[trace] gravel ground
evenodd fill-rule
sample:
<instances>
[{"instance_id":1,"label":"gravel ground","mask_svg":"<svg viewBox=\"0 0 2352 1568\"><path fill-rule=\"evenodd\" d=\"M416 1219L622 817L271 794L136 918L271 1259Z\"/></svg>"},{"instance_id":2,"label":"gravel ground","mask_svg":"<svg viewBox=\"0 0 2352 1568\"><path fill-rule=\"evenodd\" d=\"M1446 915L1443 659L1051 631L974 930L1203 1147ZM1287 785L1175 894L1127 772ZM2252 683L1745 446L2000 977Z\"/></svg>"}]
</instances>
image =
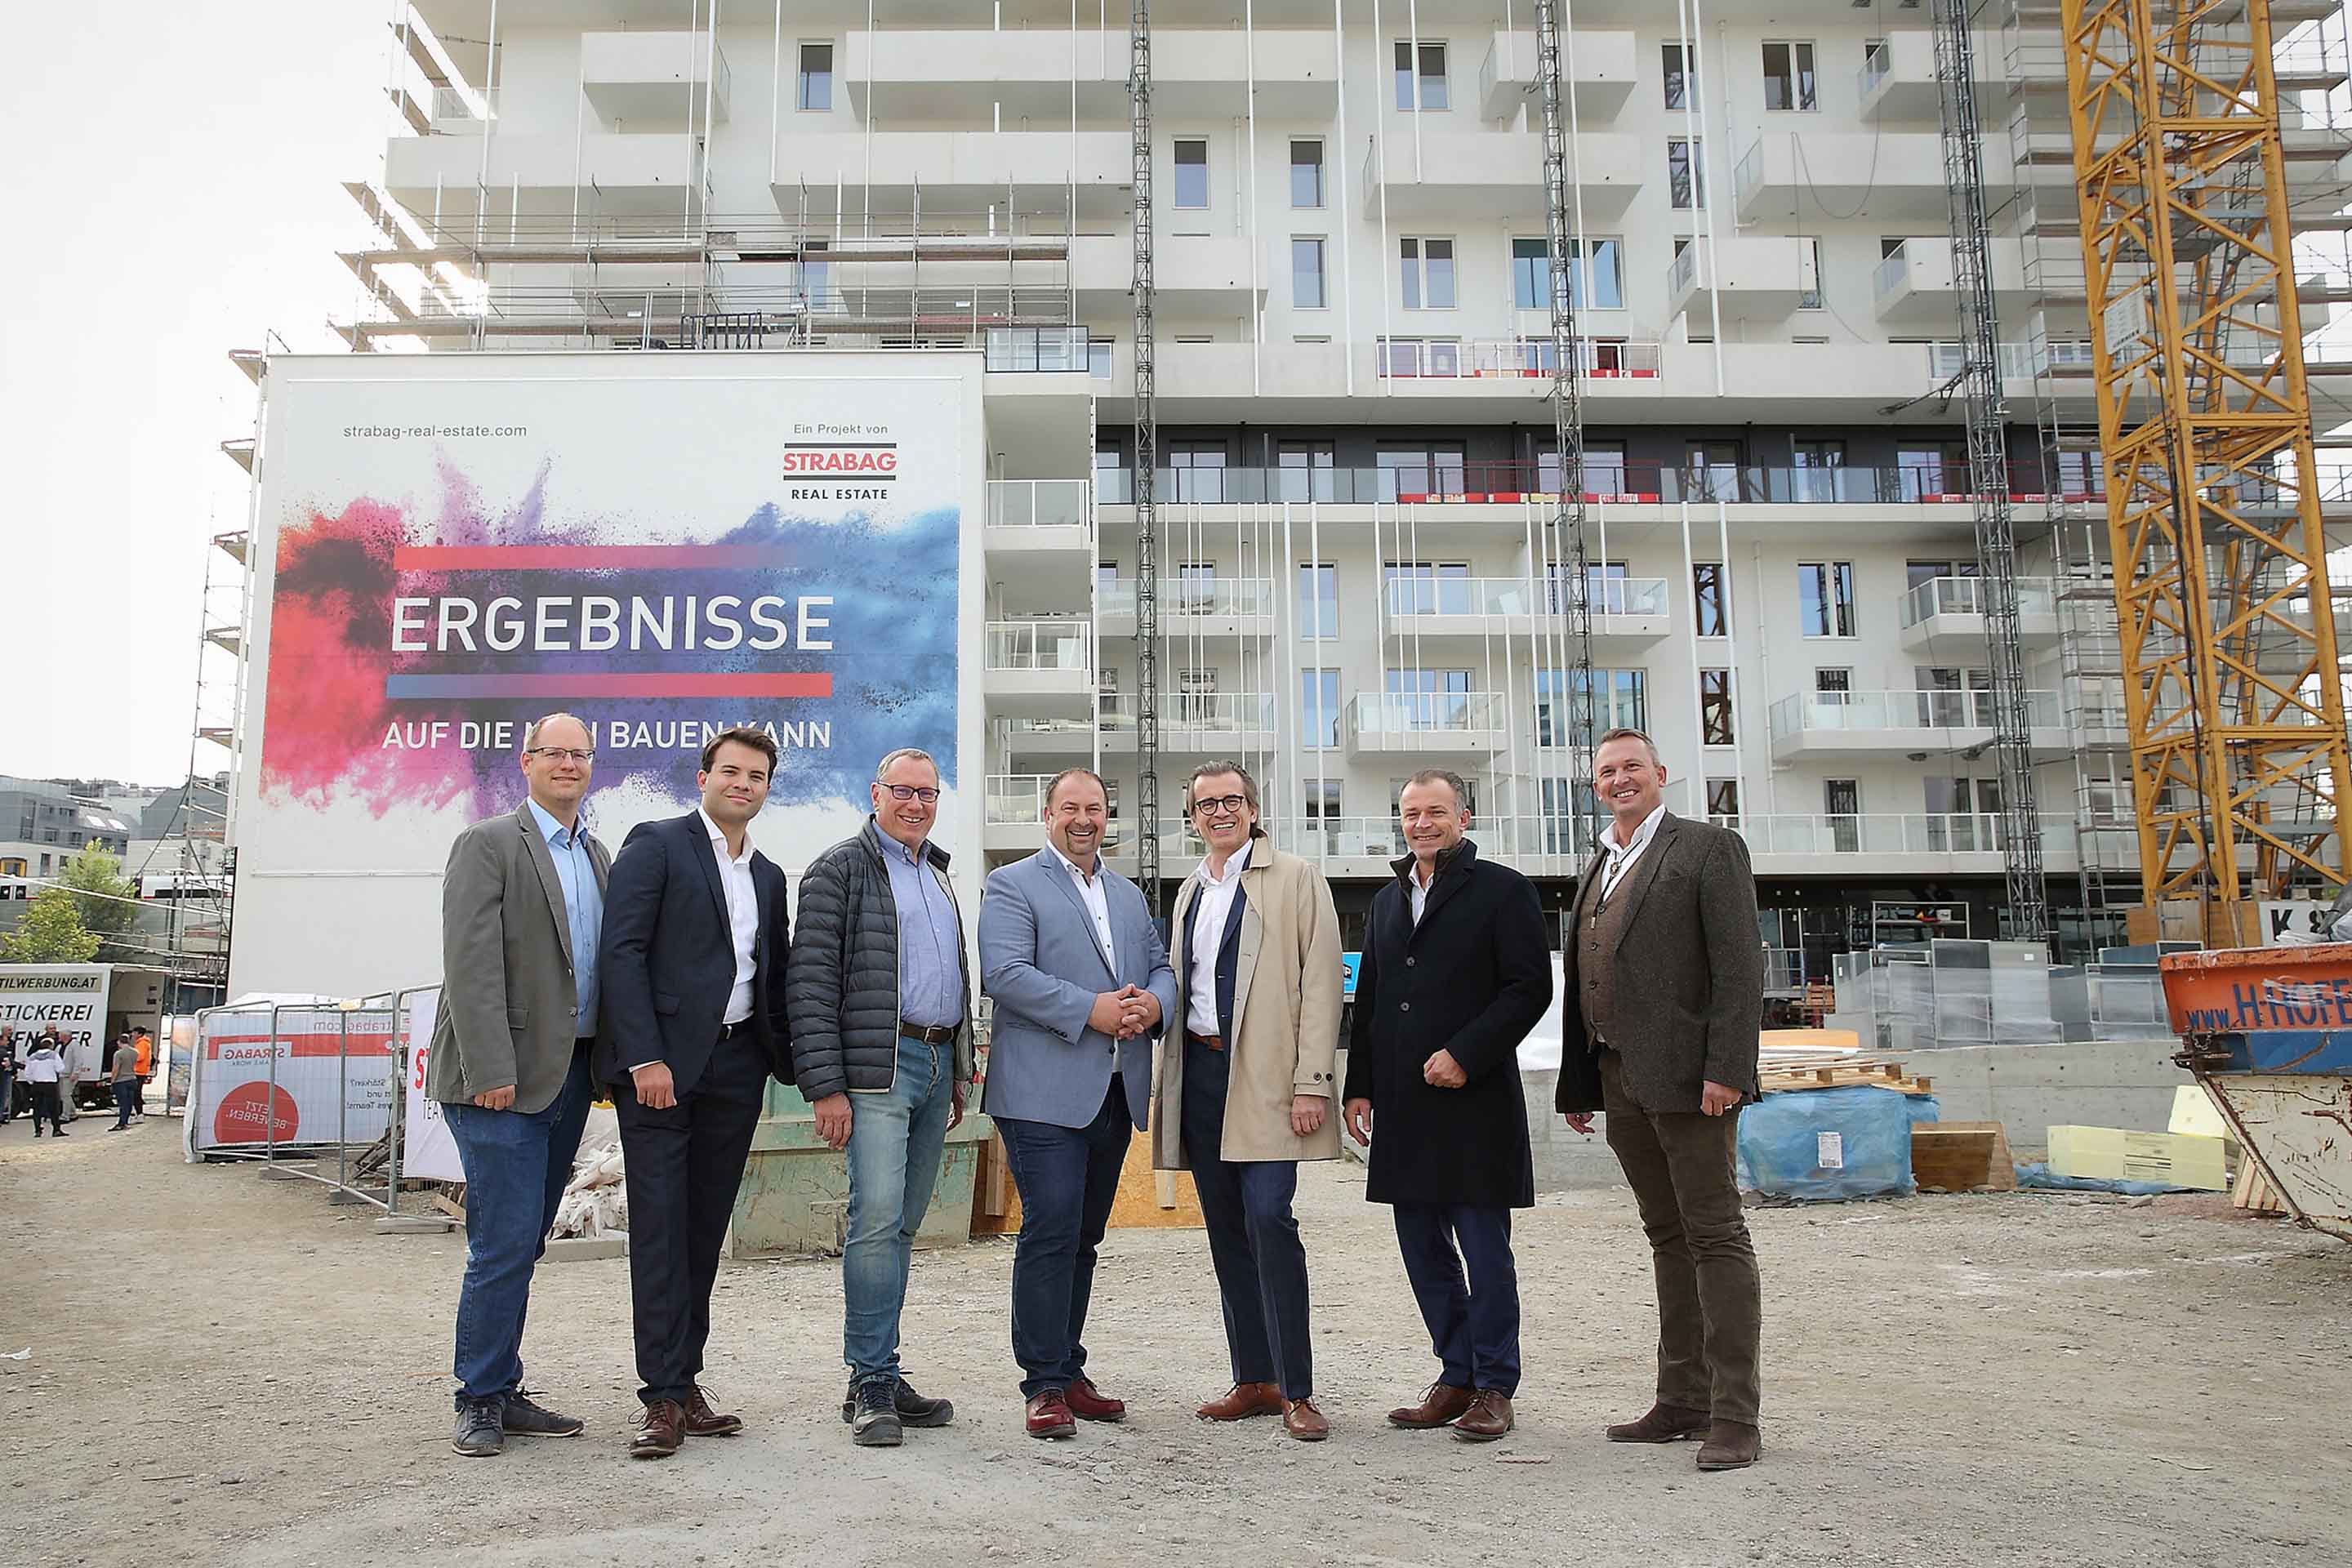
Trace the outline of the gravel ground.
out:
<instances>
[{"instance_id":1,"label":"gravel ground","mask_svg":"<svg viewBox=\"0 0 2352 1568\"><path fill-rule=\"evenodd\" d=\"M0 1128L0 1205L11 1234L1 1286L0 1360L0 1561L15 1563L1513 1563L2321 1564L2352 1560L2341 1480L2352 1461L2351 1248L2194 1197L2137 1205L2071 1195L1958 1196L1753 1213L1767 1294L1765 1461L1748 1472L1699 1476L1692 1448L1608 1446L1598 1426L1645 1407L1654 1332L1646 1255L1622 1188L1578 1190L1519 1217L1527 1371L1513 1437L1486 1447L1386 1428L1380 1416L1434 1374L1382 1211L1363 1204L1360 1166L1309 1167L1299 1198L1315 1282L1322 1404L1337 1430L1319 1448L1288 1442L1271 1421L1210 1428L1189 1412L1226 1383L1213 1278L1199 1233L1116 1232L1107 1243L1088 1337L1102 1385L1130 1402L1131 1418L1056 1445L1026 1439L1007 1345L1008 1242L918 1256L906 1325L910 1375L959 1405L957 1422L890 1452L854 1449L838 1420L838 1267L827 1261L729 1264L719 1281L708 1383L750 1427L654 1466L624 1456L632 1398L625 1260L543 1267L527 1342L531 1384L591 1424L581 1440L516 1440L499 1460L463 1460L447 1450L449 1329L463 1238L373 1234L369 1210L331 1207L311 1184L261 1182L250 1167L181 1165L173 1121L115 1137L89 1119L63 1144Z\"/></svg>"}]
</instances>

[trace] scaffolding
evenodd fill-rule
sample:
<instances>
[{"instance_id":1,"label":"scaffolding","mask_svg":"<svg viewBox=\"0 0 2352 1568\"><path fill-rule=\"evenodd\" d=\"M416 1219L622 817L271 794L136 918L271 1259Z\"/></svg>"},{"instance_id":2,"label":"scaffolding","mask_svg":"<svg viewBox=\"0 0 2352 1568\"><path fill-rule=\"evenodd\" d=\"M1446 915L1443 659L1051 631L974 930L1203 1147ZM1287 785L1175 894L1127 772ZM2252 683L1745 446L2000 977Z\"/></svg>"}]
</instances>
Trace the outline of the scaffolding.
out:
<instances>
[{"instance_id":1,"label":"scaffolding","mask_svg":"<svg viewBox=\"0 0 2352 1568\"><path fill-rule=\"evenodd\" d=\"M1133 507L1138 533L1138 574L1136 582L1138 805L1138 882L1155 915L1161 908L1159 828L1158 540L1155 510L1157 436L1156 422L1150 26L1149 0L1132 0L1129 86L1132 109L1133 295L1134 312L1133 388L1135 443Z\"/></svg>"}]
</instances>

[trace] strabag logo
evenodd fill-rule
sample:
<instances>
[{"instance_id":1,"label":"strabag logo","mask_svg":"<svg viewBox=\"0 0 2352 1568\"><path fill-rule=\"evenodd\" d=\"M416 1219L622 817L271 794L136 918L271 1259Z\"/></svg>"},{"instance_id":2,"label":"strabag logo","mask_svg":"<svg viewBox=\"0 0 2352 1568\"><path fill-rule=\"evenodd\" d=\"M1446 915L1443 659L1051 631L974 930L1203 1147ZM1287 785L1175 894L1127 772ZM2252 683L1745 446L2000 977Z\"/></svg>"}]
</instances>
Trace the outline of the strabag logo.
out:
<instances>
[{"instance_id":1,"label":"strabag logo","mask_svg":"<svg viewBox=\"0 0 2352 1568\"><path fill-rule=\"evenodd\" d=\"M786 444L781 459L783 477L798 480L833 479L866 483L885 483L898 477L898 464L896 442L814 442Z\"/></svg>"}]
</instances>

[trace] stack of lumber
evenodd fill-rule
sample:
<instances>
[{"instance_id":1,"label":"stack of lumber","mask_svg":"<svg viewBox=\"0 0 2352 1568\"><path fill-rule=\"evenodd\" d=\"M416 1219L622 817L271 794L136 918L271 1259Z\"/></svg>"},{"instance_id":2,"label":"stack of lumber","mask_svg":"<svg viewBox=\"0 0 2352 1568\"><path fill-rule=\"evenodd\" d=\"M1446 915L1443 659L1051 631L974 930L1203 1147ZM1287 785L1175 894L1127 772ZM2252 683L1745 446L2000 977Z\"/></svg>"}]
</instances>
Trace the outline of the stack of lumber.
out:
<instances>
[{"instance_id":1,"label":"stack of lumber","mask_svg":"<svg viewBox=\"0 0 2352 1568\"><path fill-rule=\"evenodd\" d=\"M2272 1183L2258 1163L2251 1158L2242 1158L2231 1195L2231 1208L2256 1214L2283 1214L2288 1211L2287 1200Z\"/></svg>"},{"instance_id":2,"label":"stack of lumber","mask_svg":"<svg viewBox=\"0 0 2352 1568\"><path fill-rule=\"evenodd\" d=\"M1777 1062L1768 1058L1759 1064L1760 1086L1764 1093L1853 1087L1876 1087L1916 1096L1932 1093L1932 1081L1928 1077L1906 1075L1901 1062L1857 1054L1850 1057L1795 1062Z\"/></svg>"}]
</instances>

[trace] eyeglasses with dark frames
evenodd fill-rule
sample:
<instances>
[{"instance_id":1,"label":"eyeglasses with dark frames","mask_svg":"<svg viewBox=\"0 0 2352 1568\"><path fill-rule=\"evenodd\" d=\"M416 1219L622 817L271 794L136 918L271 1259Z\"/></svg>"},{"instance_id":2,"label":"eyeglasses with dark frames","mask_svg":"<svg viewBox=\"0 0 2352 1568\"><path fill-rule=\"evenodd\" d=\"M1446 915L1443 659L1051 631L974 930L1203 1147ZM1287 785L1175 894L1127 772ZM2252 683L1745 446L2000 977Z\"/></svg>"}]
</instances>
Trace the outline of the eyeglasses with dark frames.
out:
<instances>
[{"instance_id":1,"label":"eyeglasses with dark frames","mask_svg":"<svg viewBox=\"0 0 2352 1568\"><path fill-rule=\"evenodd\" d=\"M1238 816L1248 804L1246 795L1234 794L1217 797L1202 798L1194 802L1192 807L1195 814L1206 816Z\"/></svg>"},{"instance_id":2,"label":"eyeglasses with dark frames","mask_svg":"<svg viewBox=\"0 0 2352 1568\"><path fill-rule=\"evenodd\" d=\"M936 803L941 792L938 788L928 786L915 786L899 784L888 784L881 786L895 799L902 802L916 798L928 805Z\"/></svg>"}]
</instances>

